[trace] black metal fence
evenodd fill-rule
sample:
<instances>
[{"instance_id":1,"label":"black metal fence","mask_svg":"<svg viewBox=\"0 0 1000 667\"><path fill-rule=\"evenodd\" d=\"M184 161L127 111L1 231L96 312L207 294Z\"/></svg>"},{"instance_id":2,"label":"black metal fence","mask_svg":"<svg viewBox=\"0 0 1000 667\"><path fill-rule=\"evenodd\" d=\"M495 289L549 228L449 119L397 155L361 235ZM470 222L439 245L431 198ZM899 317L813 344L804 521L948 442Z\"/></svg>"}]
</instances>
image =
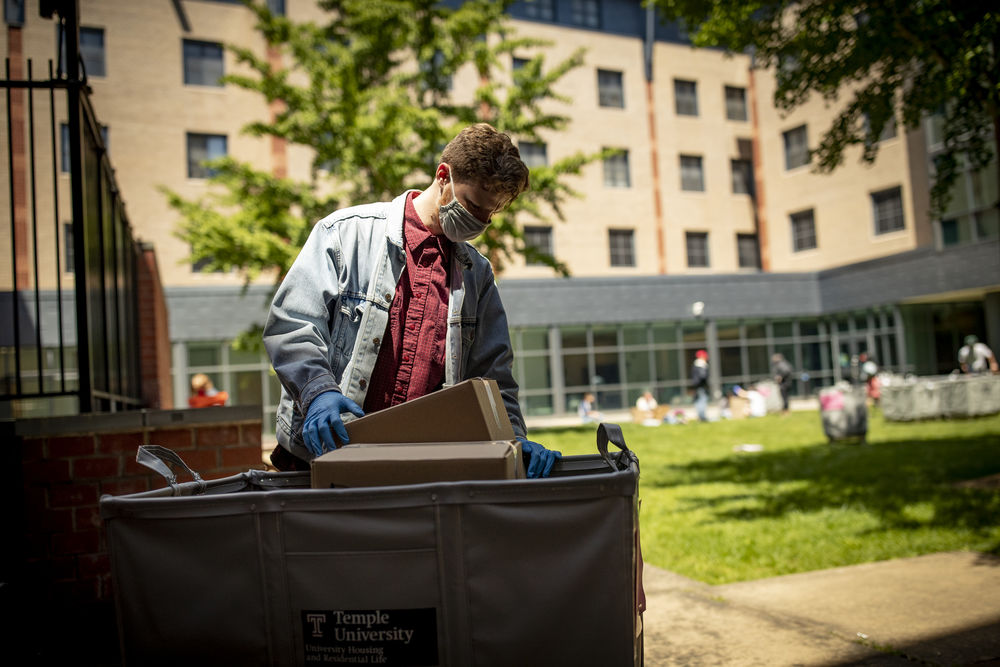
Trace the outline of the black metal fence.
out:
<instances>
[{"instance_id":1,"label":"black metal fence","mask_svg":"<svg viewBox=\"0 0 1000 667\"><path fill-rule=\"evenodd\" d=\"M5 98L0 108L5 117L0 125L0 145L7 150L0 163L0 233L10 239L9 253L0 258L0 418L116 411L141 406L140 357L137 312L137 266L140 251L133 238L99 123L92 108L84 76L54 72L51 60L43 77L39 77L29 59L21 72L7 59L1 87Z\"/></svg>"}]
</instances>

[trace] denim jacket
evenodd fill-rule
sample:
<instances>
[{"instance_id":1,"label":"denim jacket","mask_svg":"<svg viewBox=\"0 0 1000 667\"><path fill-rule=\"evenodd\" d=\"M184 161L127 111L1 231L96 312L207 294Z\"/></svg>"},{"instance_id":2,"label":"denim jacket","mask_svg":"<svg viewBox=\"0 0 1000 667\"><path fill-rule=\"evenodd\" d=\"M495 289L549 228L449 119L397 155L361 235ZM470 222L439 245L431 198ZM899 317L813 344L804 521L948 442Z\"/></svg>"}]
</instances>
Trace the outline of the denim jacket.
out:
<instances>
[{"instance_id":1,"label":"denim jacket","mask_svg":"<svg viewBox=\"0 0 1000 667\"><path fill-rule=\"evenodd\" d=\"M398 281L407 264L403 236L405 193L390 202L373 203L336 211L317 223L274 296L262 338L282 387L276 422L277 442L305 461L313 458L300 439L303 421L312 400L321 393L336 389L363 406ZM525 436L525 429L517 398L518 388L512 376L512 354L506 317L489 261L467 243L458 243L452 253L448 327L446 336L445 387L473 377L493 378L498 383L515 435ZM354 417L344 413L345 422Z\"/></svg>"}]
</instances>

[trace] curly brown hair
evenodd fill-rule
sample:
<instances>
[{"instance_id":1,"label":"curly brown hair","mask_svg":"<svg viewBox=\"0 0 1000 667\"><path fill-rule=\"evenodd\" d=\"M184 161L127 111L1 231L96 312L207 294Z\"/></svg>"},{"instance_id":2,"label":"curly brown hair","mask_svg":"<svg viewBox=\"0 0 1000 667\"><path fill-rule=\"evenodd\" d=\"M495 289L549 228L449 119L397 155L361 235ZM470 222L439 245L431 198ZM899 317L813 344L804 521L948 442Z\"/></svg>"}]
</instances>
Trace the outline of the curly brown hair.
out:
<instances>
[{"instance_id":1,"label":"curly brown hair","mask_svg":"<svg viewBox=\"0 0 1000 667\"><path fill-rule=\"evenodd\" d=\"M459 182L474 182L491 192L498 192L504 195L501 209L505 208L529 187L529 170L520 158L519 151L507 134L498 131L487 123L478 123L465 128L444 147L440 161L449 165L453 171L455 180Z\"/></svg>"}]
</instances>

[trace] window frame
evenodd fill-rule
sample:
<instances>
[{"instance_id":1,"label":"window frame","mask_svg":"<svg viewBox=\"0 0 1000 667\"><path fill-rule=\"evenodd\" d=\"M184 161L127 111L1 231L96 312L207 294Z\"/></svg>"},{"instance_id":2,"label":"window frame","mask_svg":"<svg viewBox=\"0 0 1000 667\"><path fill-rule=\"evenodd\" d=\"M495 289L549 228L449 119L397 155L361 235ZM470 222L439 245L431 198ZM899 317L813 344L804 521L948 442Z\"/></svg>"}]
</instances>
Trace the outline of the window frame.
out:
<instances>
[{"instance_id":1,"label":"window frame","mask_svg":"<svg viewBox=\"0 0 1000 667\"><path fill-rule=\"evenodd\" d=\"M726 118L731 121L746 122L749 118L747 99L745 87L724 85L724 100L726 108ZM732 92L739 93L738 106L739 104L739 113L734 114L734 105L737 104L736 99L729 94Z\"/></svg>"},{"instance_id":2,"label":"window frame","mask_svg":"<svg viewBox=\"0 0 1000 667\"><path fill-rule=\"evenodd\" d=\"M692 117L699 117L699 110L697 88L697 81L677 78L673 79L674 88L675 114L679 116ZM682 93L682 89L690 84L690 91L686 91Z\"/></svg>"},{"instance_id":3,"label":"window frame","mask_svg":"<svg viewBox=\"0 0 1000 667\"><path fill-rule=\"evenodd\" d=\"M703 156L681 154L679 157L679 166L681 178L681 190L685 192L705 192L705 184L704 163ZM697 183L693 182L690 177L694 163L697 167ZM687 187L696 185L698 187Z\"/></svg>"},{"instance_id":4,"label":"window frame","mask_svg":"<svg viewBox=\"0 0 1000 667\"><path fill-rule=\"evenodd\" d=\"M601 17L601 5L600 0L571 0L570 9L569 23L576 26L594 29L600 29L602 24Z\"/></svg>"},{"instance_id":5,"label":"window frame","mask_svg":"<svg viewBox=\"0 0 1000 667\"><path fill-rule=\"evenodd\" d=\"M809 250L813 250L818 248L818 235L816 229L815 214L815 210L811 208L788 214L789 218L791 230L792 244L793 253L805 252ZM799 226L808 220L810 227L810 235L805 235L800 233ZM813 245L809 246L800 245L800 240L805 239L809 239L811 237Z\"/></svg>"},{"instance_id":6,"label":"window frame","mask_svg":"<svg viewBox=\"0 0 1000 667\"><path fill-rule=\"evenodd\" d=\"M79 44L81 61L82 61L87 78L94 77L107 78L107 47L106 32L103 27L82 26L79 28L80 34L80 39ZM85 45L84 40L84 34L100 35L100 43L99 47L92 45ZM88 64L88 54L93 58L99 58L100 67L90 67ZM96 61L91 60L92 63Z\"/></svg>"},{"instance_id":7,"label":"window frame","mask_svg":"<svg viewBox=\"0 0 1000 667\"><path fill-rule=\"evenodd\" d=\"M707 231L685 231L685 238L686 260L688 268L710 268L709 235ZM703 256L703 263L692 263L692 258L699 259L692 251L697 250L699 254ZM702 243L702 248L695 248L692 244L693 241L698 241Z\"/></svg>"},{"instance_id":8,"label":"window frame","mask_svg":"<svg viewBox=\"0 0 1000 667\"><path fill-rule=\"evenodd\" d=\"M221 80L225 73L225 50L222 43L205 40L182 38L182 80L184 85L209 87L214 88L221 88L225 85ZM213 83L195 75L202 74L210 74L209 69L206 65L213 65L218 62L219 75ZM218 58L206 56L205 47L211 47L218 50ZM199 49L200 53L189 53L189 47Z\"/></svg>"},{"instance_id":9,"label":"window frame","mask_svg":"<svg viewBox=\"0 0 1000 667\"><path fill-rule=\"evenodd\" d=\"M622 148L620 153L604 158L603 162L604 186L614 188L631 188L631 183L629 159L629 151ZM619 179L624 174L623 180Z\"/></svg>"},{"instance_id":10,"label":"window frame","mask_svg":"<svg viewBox=\"0 0 1000 667\"><path fill-rule=\"evenodd\" d=\"M523 229L524 241L525 245L532 247L539 251L551 256L554 255L553 228L549 225L525 225ZM546 263L536 260L526 260L526 266L546 266ZM541 241L541 245L535 242L536 240Z\"/></svg>"},{"instance_id":11,"label":"window frame","mask_svg":"<svg viewBox=\"0 0 1000 667\"><path fill-rule=\"evenodd\" d=\"M548 167L547 142L518 141L518 150L523 163L530 168L537 167ZM525 149L531 147L526 151Z\"/></svg>"},{"instance_id":12,"label":"window frame","mask_svg":"<svg viewBox=\"0 0 1000 667\"><path fill-rule=\"evenodd\" d=\"M872 210L874 235L880 236L906 230L905 211L903 204L902 187L898 185L869 193ZM880 204L887 203L895 204L891 217L884 218L879 215L883 210ZM893 221L898 219L898 224L890 227L884 227L885 221ZM882 202L876 201L881 195L886 197ZM895 197L895 202L889 202L891 197Z\"/></svg>"},{"instance_id":13,"label":"window frame","mask_svg":"<svg viewBox=\"0 0 1000 667\"><path fill-rule=\"evenodd\" d=\"M609 265L614 268L628 268L636 266L635 247L635 230L622 228L609 228L608 233L609 259Z\"/></svg>"},{"instance_id":14,"label":"window frame","mask_svg":"<svg viewBox=\"0 0 1000 667\"><path fill-rule=\"evenodd\" d=\"M808 146L808 135L807 124L801 124L782 133L783 139L783 150L785 161L785 170L790 171L810 164L811 160L811 155ZM800 149L797 145L793 145L793 139L798 136L801 131L802 139L802 148ZM795 162L793 165L793 157Z\"/></svg>"},{"instance_id":15,"label":"window frame","mask_svg":"<svg viewBox=\"0 0 1000 667\"><path fill-rule=\"evenodd\" d=\"M741 158L733 158L730 160L731 172L731 186L733 194L742 194L754 196L755 188L752 160ZM738 184L743 184L744 189L737 188ZM740 178L736 177L740 174Z\"/></svg>"},{"instance_id":16,"label":"window frame","mask_svg":"<svg viewBox=\"0 0 1000 667\"><path fill-rule=\"evenodd\" d=\"M760 270L759 244L757 234L737 233L737 264L740 269L749 269ZM747 257L745 245L747 241L752 242L753 246L749 263L744 261Z\"/></svg>"},{"instance_id":17,"label":"window frame","mask_svg":"<svg viewBox=\"0 0 1000 667\"><path fill-rule=\"evenodd\" d=\"M186 132L186 145L187 179L193 179L202 180L210 178L215 173L210 169L205 167L200 163L228 155L228 135L220 134L193 132ZM202 138L206 139L205 146L206 157L201 159L196 162L192 162L192 141L198 138ZM223 152L219 155L212 155L209 148L209 140L220 138L223 140Z\"/></svg>"},{"instance_id":18,"label":"window frame","mask_svg":"<svg viewBox=\"0 0 1000 667\"><path fill-rule=\"evenodd\" d=\"M602 108L616 108L625 109L624 80L624 75L622 71L597 68L598 105Z\"/></svg>"}]
</instances>

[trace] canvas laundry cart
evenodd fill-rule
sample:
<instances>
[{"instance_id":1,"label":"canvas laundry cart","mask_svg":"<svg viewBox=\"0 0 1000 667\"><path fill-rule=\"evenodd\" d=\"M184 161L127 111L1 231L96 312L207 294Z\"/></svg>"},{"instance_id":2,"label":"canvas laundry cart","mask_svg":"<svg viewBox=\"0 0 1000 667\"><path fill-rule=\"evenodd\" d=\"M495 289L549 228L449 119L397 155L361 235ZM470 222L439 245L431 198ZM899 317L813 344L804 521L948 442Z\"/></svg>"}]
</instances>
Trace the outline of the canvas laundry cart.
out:
<instances>
[{"instance_id":1,"label":"canvas laundry cart","mask_svg":"<svg viewBox=\"0 0 1000 667\"><path fill-rule=\"evenodd\" d=\"M819 395L821 420L825 434L830 442L852 438L859 439L863 444L866 440L868 427L868 413L864 388L856 388L843 383L821 390Z\"/></svg>"},{"instance_id":2,"label":"canvas laundry cart","mask_svg":"<svg viewBox=\"0 0 1000 667\"><path fill-rule=\"evenodd\" d=\"M169 488L101 500L100 509L107 530L123 660L126 665L337 665L358 664L478 666L545 665L639 665L642 661L642 600L637 518L638 459L626 448L618 426L601 424L598 430L598 454L563 458L550 479L456 482L350 489L309 489L309 473L247 472L219 480L178 483L163 461L177 455L162 448L142 448L139 457L168 476ZM609 436L621 450L608 453Z\"/></svg>"}]
</instances>

